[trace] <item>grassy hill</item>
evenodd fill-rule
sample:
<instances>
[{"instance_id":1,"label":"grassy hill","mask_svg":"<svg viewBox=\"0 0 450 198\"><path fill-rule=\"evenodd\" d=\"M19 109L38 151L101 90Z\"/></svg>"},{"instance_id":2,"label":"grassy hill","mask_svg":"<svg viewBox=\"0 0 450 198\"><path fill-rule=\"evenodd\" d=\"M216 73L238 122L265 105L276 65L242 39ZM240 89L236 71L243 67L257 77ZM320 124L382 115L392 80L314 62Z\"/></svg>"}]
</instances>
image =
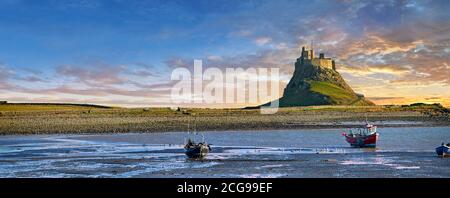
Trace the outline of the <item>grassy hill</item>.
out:
<instances>
[{"instance_id":1,"label":"grassy hill","mask_svg":"<svg viewBox=\"0 0 450 198\"><path fill-rule=\"evenodd\" d=\"M336 85L328 82L318 81L307 81L310 85L310 90L317 93L327 97L329 101L330 104L346 104L351 105L364 106L364 104L367 104L365 100L361 97L350 91Z\"/></svg>"},{"instance_id":2,"label":"grassy hill","mask_svg":"<svg viewBox=\"0 0 450 198\"><path fill-rule=\"evenodd\" d=\"M328 82L316 81L310 80L312 81L308 81L310 88L311 91L328 97L331 103L338 104L343 104L347 103L351 104L354 101L358 100L358 96L357 98L353 93L338 86Z\"/></svg>"},{"instance_id":3,"label":"grassy hill","mask_svg":"<svg viewBox=\"0 0 450 198\"><path fill-rule=\"evenodd\" d=\"M370 100L365 99L363 95L355 93L338 72L332 69L310 64L301 64L297 62L294 74L284 91L283 97L278 100L281 107L307 106L314 105L351 105L360 106L375 105Z\"/></svg>"}]
</instances>

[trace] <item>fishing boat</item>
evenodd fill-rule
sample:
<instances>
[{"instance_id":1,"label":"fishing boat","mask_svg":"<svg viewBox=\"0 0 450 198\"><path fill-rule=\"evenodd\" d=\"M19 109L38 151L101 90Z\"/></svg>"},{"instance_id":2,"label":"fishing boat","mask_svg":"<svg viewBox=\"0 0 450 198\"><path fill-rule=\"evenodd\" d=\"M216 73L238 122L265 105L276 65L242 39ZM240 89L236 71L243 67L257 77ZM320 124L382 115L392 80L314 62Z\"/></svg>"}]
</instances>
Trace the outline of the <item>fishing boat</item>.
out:
<instances>
[{"instance_id":1,"label":"fishing boat","mask_svg":"<svg viewBox=\"0 0 450 198\"><path fill-rule=\"evenodd\" d=\"M443 142L442 145L436 148L436 152L438 155L439 156L445 157L450 156L450 150L449 152L450 144L450 143L446 145Z\"/></svg>"},{"instance_id":2,"label":"fishing boat","mask_svg":"<svg viewBox=\"0 0 450 198\"><path fill-rule=\"evenodd\" d=\"M211 149L211 147L207 143L203 141L204 142L195 143L193 140L189 139L185 146L184 145L185 153L189 158L202 158L206 156L209 152Z\"/></svg>"},{"instance_id":3,"label":"fishing boat","mask_svg":"<svg viewBox=\"0 0 450 198\"><path fill-rule=\"evenodd\" d=\"M199 134L195 132L193 134L194 135L193 137L194 139L189 138L186 142L186 138L185 140L185 144L184 148L185 150L185 154L190 158L202 158L206 156L211 150L211 148L209 144L205 141L205 138L203 134L201 134L202 136L202 141L196 143L195 138L195 136ZM189 137L192 133L190 132L189 127L189 123L188 126L188 131L187 133Z\"/></svg>"},{"instance_id":4,"label":"fishing boat","mask_svg":"<svg viewBox=\"0 0 450 198\"><path fill-rule=\"evenodd\" d=\"M345 132L342 133L348 143L353 147L376 147L376 145L378 138L379 134L377 132L377 127L374 125L368 124L366 120L366 125L361 128L357 128L357 132L353 132L351 129L349 135Z\"/></svg>"}]
</instances>

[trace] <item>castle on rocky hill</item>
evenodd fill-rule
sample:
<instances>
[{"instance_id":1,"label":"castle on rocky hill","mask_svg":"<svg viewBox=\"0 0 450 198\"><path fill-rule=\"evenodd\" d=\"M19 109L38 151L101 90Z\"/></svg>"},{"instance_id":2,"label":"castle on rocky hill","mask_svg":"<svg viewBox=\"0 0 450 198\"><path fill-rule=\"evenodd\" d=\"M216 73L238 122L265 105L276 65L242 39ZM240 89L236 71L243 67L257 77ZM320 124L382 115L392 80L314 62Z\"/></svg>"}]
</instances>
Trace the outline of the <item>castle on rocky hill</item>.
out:
<instances>
[{"instance_id":1,"label":"castle on rocky hill","mask_svg":"<svg viewBox=\"0 0 450 198\"><path fill-rule=\"evenodd\" d=\"M316 59L313 48L309 49L302 47L301 55L295 63L295 69L294 74L285 88L282 97L278 99L279 108L280 107L311 106L312 105L341 105L364 106L374 105L375 104L368 100L361 94L355 93L351 87L346 82L336 69L335 62L332 58L325 58L324 54L320 53L319 57ZM260 106L267 106L272 103L267 103Z\"/></svg>"},{"instance_id":2,"label":"castle on rocky hill","mask_svg":"<svg viewBox=\"0 0 450 198\"><path fill-rule=\"evenodd\" d=\"M301 57L299 57L296 61L302 63L299 65L304 65L309 64L326 68L334 70L336 70L335 61L330 58L325 58L324 53L320 53L318 58L315 57L314 50L312 49L307 49L303 46L302 48Z\"/></svg>"}]
</instances>

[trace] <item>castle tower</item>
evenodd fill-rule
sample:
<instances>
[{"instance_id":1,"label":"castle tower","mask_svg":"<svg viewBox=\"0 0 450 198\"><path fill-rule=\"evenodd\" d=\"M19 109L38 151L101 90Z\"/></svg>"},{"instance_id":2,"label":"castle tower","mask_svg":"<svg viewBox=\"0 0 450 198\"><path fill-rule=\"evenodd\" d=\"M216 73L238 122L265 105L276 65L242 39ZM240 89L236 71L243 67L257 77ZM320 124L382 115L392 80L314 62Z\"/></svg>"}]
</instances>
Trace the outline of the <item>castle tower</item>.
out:
<instances>
[{"instance_id":1,"label":"castle tower","mask_svg":"<svg viewBox=\"0 0 450 198\"><path fill-rule=\"evenodd\" d=\"M309 60L314 59L314 53L312 49L307 50L303 45L302 49L301 56L303 59L307 59Z\"/></svg>"},{"instance_id":2,"label":"castle tower","mask_svg":"<svg viewBox=\"0 0 450 198\"><path fill-rule=\"evenodd\" d=\"M336 71L336 66L335 61L331 58L325 57L325 54L320 52L319 57L316 58L314 52L314 51L312 48L312 42L311 44L311 49L307 49L305 45L304 47L303 45L300 58L296 59L302 64L300 65L306 65L310 64L324 68L331 69Z\"/></svg>"}]
</instances>

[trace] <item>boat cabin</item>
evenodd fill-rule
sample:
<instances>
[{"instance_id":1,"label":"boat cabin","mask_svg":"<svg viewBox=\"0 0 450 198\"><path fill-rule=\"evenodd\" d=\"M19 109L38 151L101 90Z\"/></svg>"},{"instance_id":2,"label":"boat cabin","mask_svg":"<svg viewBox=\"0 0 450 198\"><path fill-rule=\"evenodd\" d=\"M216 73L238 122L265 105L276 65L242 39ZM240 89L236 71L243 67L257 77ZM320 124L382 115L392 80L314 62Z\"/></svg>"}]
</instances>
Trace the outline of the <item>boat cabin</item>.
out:
<instances>
[{"instance_id":1,"label":"boat cabin","mask_svg":"<svg viewBox=\"0 0 450 198\"><path fill-rule=\"evenodd\" d=\"M377 132L377 127L373 125L369 124L366 124L364 127L360 128L357 129L357 132L353 132L351 129L349 136L353 137L360 136L365 136L373 134Z\"/></svg>"}]
</instances>

